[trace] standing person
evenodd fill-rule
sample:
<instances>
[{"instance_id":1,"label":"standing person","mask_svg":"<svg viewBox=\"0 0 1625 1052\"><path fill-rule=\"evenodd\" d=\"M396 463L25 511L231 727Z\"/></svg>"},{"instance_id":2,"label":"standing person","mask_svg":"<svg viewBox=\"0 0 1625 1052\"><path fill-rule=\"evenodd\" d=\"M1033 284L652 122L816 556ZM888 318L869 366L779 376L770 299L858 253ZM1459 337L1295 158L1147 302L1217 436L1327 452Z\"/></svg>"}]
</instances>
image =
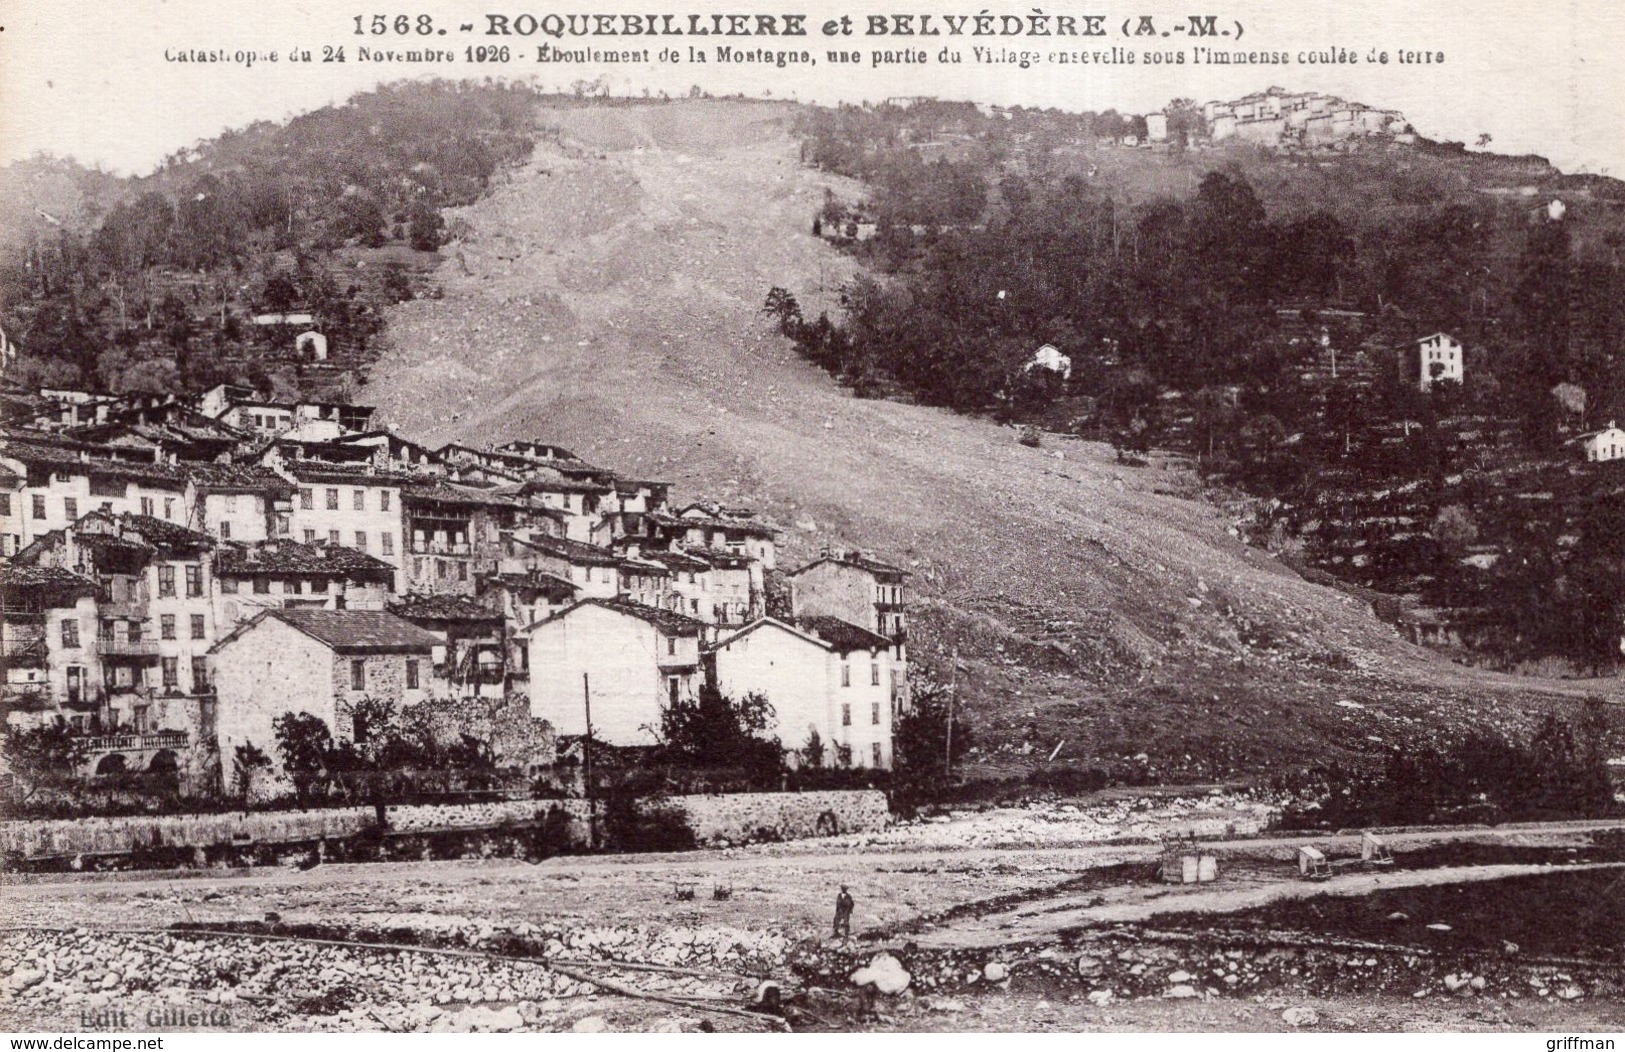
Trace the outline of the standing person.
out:
<instances>
[{"instance_id":1,"label":"standing person","mask_svg":"<svg viewBox=\"0 0 1625 1052\"><path fill-rule=\"evenodd\" d=\"M851 938L851 917L855 904L847 886L842 884L836 900L833 937L838 938Z\"/></svg>"}]
</instances>

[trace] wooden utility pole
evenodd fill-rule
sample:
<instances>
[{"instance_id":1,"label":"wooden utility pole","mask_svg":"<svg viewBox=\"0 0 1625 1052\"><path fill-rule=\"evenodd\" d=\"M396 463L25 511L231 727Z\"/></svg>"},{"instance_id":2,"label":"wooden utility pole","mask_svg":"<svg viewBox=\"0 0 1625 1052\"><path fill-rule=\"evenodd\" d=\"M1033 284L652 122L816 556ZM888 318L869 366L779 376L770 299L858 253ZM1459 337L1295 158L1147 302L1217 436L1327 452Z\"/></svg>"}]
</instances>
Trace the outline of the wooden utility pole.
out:
<instances>
[{"instance_id":1,"label":"wooden utility pole","mask_svg":"<svg viewBox=\"0 0 1625 1052\"><path fill-rule=\"evenodd\" d=\"M595 850L598 845L596 826L596 809L593 783L592 760L592 729L590 705L590 692L589 673L583 672L583 683L584 705L586 733L583 744L584 762L584 789L589 811L589 847Z\"/></svg>"},{"instance_id":2,"label":"wooden utility pole","mask_svg":"<svg viewBox=\"0 0 1625 1052\"><path fill-rule=\"evenodd\" d=\"M948 687L948 710L946 728L945 763L945 774L950 784L952 779L952 759L953 737L957 679L957 645L951 650L950 669L950 679Z\"/></svg>"}]
</instances>

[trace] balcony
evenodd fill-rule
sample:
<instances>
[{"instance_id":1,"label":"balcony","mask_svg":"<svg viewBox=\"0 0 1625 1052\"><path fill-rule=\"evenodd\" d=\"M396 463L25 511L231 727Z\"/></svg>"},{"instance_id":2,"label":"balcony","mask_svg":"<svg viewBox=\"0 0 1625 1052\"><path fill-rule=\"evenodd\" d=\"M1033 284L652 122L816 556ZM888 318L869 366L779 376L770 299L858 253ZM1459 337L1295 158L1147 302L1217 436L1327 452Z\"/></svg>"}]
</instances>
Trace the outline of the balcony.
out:
<instances>
[{"instance_id":1,"label":"balcony","mask_svg":"<svg viewBox=\"0 0 1625 1052\"><path fill-rule=\"evenodd\" d=\"M409 549L409 553L415 555L444 555L467 556L471 555L471 545L467 543L438 542L431 542L413 543Z\"/></svg>"},{"instance_id":2,"label":"balcony","mask_svg":"<svg viewBox=\"0 0 1625 1052\"><path fill-rule=\"evenodd\" d=\"M98 650L103 658L115 657L146 658L156 659L159 655L159 641L155 639L144 639L133 641L114 638L100 638L98 642Z\"/></svg>"}]
</instances>

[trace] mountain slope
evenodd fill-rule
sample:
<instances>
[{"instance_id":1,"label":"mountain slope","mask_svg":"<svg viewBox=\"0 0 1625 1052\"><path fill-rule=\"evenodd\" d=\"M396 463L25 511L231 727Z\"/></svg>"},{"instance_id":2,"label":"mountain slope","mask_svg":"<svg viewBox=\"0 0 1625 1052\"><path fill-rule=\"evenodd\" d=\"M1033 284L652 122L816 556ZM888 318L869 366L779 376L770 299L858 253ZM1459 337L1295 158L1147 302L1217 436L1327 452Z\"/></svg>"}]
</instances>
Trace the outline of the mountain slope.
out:
<instances>
[{"instance_id":1,"label":"mountain slope","mask_svg":"<svg viewBox=\"0 0 1625 1052\"><path fill-rule=\"evenodd\" d=\"M460 215L461 240L446 248L442 298L401 304L388 320L391 351L375 368L367 395L399 429L432 443L546 437L621 472L673 481L677 500L706 496L755 506L786 527L785 562L792 565L828 543L859 544L915 570L917 655L943 673L947 648L959 648L962 686L989 771L1041 759L1064 738L1057 762L1113 762L1143 752L1158 776L1210 776L1362 750L1476 721L1528 723L1526 686L1454 668L1402 643L1356 599L1310 583L1232 537L1212 507L1179 495L1193 484L1175 467L1124 468L1102 447L1050 438L1046 450L1019 446L1011 429L926 408L855 399L793 353L758 312L769 286L788 286L811 314L828 305L853 264L810 235L810 221L833 178L800 167L785 104L706 102L546 110L544 140L529 164Z\"/></svg>"}]
</instances>

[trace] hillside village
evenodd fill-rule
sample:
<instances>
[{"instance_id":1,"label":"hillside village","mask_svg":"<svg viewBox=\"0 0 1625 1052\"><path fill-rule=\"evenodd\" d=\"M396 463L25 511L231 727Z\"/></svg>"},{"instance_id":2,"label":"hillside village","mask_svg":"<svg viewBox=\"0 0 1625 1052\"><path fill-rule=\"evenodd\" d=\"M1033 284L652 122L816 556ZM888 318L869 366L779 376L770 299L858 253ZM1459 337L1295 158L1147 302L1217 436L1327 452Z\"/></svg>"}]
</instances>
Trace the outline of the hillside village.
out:
<instances>
[{"instance_id":1,"label":"hillside village","mask_svg":"<svg viewBox=\"0 0 1625 1052\"><path fill-rule=\"evenodd\" d=\"M778 718L773 731L794 765L810 740L824 743L815 763L886 771L892 764L892 722L909 701L905 570L862 552L834 549L793 570L776 564L776 527L749 509L673 499L668 483L624 476L543 441L515 441L484 450L451 443L433 451L374 424L369 406L276 401L243 387L222 384L195 398L97 395L74 390L8 391L11 405L28 407L0 431L0 639L6 724L17 729L63 724L85 740L81 774L165 773L195 791L217 790L235 755L273 748L276 717L305 711L346 737L360 698L404 708L427 701L455 714L458 701L495 702L516 726L486 732L541 740L521 761L532 773L551 762L555 736L632 749L656 744L663 706L693 701L707 683L731 697L765 695Z\"/></svg>"}]
</instances>

